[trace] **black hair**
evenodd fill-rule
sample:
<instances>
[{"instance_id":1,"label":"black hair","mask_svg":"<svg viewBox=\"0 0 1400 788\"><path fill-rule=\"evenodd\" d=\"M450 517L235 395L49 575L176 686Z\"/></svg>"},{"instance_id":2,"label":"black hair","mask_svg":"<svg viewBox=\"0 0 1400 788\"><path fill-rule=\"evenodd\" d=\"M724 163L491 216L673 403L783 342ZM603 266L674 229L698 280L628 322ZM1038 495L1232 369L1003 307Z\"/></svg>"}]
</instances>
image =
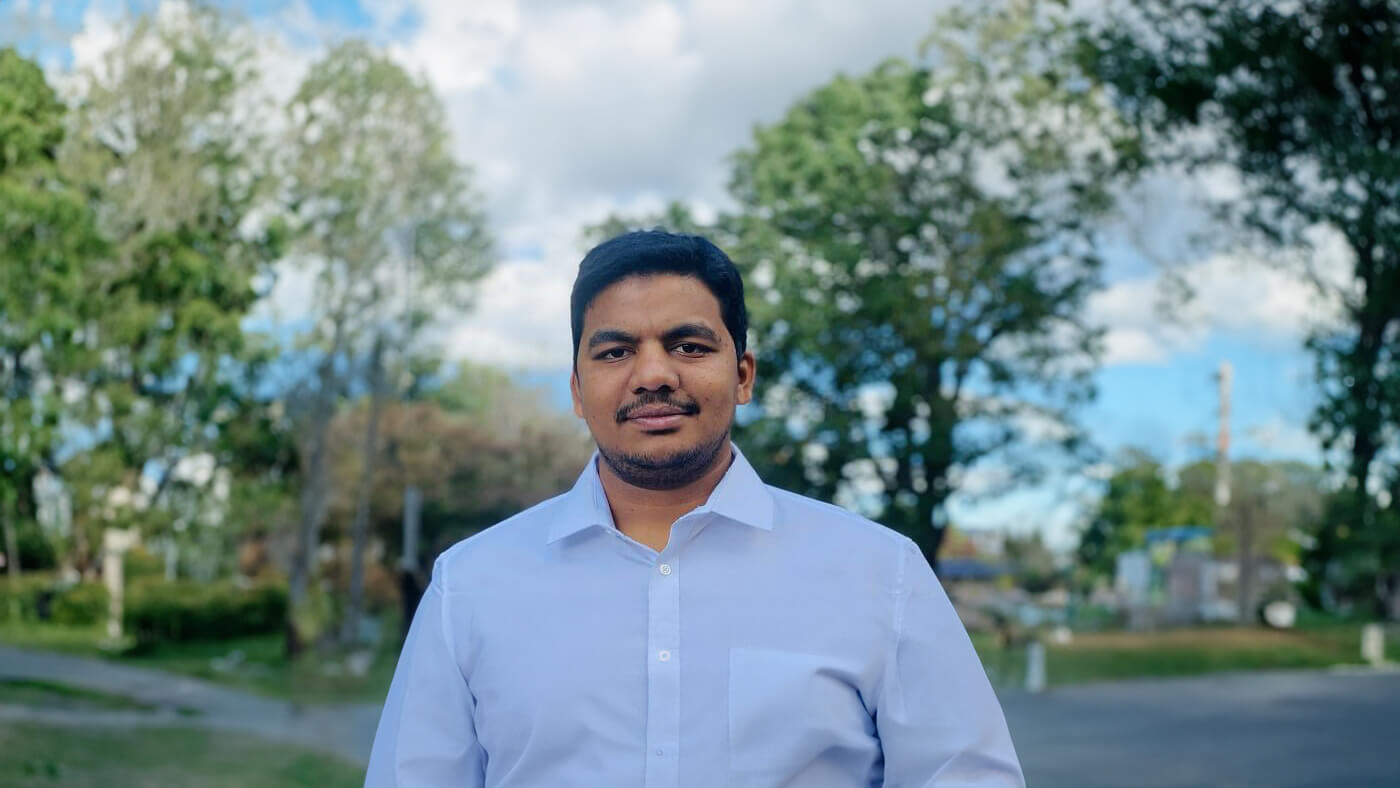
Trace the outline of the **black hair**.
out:
<instances>
[{"instance_id":1,"label":"black hair","mask_svg":"<svg viewBox=\"0 0 1400 788\"><path fill-rule=\"evenodd\" d=\"M737 356L742 357L745 351L748 322L741 275L732 260L712 242L699 235L673 233L659 230L629 232L602 242L587 253L581 262L571 295L571 317L574 358L577 363L585 312L597 295L616 282L632 276L671 274L694 277L706 286L718 300L722 318L735 346Z\"/></svg>"}]
</instances>

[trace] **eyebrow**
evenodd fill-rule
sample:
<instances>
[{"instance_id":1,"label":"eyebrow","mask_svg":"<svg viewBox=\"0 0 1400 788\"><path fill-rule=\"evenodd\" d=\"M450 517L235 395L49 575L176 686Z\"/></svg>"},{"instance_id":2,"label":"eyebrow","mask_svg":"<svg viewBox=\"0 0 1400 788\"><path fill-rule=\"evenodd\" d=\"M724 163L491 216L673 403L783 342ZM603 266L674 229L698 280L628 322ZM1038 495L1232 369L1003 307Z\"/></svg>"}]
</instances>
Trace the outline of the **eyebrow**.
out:
<instances>
[{"instance_id":1,"label":"eyebrow","mask_svg":"<svg viewBox=\"0 0 1400 788\"><path fill-rule=\"evenodd\" d=\"M662 342L669 343L685 338L697 338L716 344L721 344L720 338L714 330L700 323L683 323L669 329L662 334ZM600 329L590 336L587 346L590 351L599 345L608 343L637 344L640 339L634 335L617 329Z\"/></svg>"}]
</instances>

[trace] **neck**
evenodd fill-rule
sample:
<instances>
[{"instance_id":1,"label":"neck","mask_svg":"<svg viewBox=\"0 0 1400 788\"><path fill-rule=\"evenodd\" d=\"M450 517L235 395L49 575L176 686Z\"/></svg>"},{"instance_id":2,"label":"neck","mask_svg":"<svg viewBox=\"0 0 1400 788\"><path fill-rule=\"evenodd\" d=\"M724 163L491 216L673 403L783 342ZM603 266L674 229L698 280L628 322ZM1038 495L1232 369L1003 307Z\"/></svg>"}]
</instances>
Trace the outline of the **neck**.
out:
<instances>
[{"instance_id":1,"label":"neck","mask_svg":"<svg viewBox=\"0 0 1400 788\"><path fill-rule=\"evenodd\" d=\"M694 481L682 487L668 490L651 490L630 484L618 477L607 463L600 458L597 465L599 476L615 522L619 530L628 536L652 547L659 552L666 544L671 526L675 520L704 503L727 472L734 458L732 446L726 441L712 466Z\"/></svg>"}]
</instances>

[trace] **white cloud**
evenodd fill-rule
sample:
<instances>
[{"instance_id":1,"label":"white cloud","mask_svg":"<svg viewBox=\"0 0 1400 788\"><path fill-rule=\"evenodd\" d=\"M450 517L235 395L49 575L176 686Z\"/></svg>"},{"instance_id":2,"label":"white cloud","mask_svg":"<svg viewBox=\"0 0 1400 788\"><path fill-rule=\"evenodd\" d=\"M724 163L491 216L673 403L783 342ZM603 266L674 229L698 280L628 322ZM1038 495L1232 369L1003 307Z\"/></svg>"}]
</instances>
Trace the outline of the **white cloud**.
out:
<instances>
[{"instance_id":1,"label":"white cloud","mask_svg":"<svg viewBox=\"0 0 1400 788\"><path fill-rule=\"evenodd\" d=\"M427 76L446 101L459 155L473 166L507 257L526 258L515 250L539 251L545 260L507 259L483 286L479 309L450 334L449 352L480 360L528 366L568 365L567 295L582 248L581 229L611 213L644 211L675 199L714 208L726 203L727 156L747 143L753 124L776 120L798 97L831 79L837 71L864 71L888 56L914 56L937 6L913 0L891 0L858 6L837 0L756 2L717 0L701 3L597 2L587 3L424 0L392 3L376 9L377 19L386 28L410 11L420 20L415 33L390 47L396 58Z\"/></svg>"},{"instance_id":2,"label":"white cloud","mask_svg":"<svg viewBox=\"0 0 1400 788\"><path fill-rule=\"evenodd\" d=\"M1320 444L1317 438L1308 431L1303 420L1288 420L1280 415L1276 415L1263 422L1243 429L1244 437L1251 443L1269 454L1315 461L1321 454Z\"/></svg>"},{"instance_id":3,"label":"white cloud","mask_svg":"<svg viewBox=\"0 0 1400 788\"><path fill-rule=\"evenodd\" d=\"M1196 351L1212 334L1221 333L1269 346L1296 346L1310 329L1336 320L1339 302L1333 289L1342 281L1349 266L1345 245L1326 233L1316 233L1312 255L1318 274L1330 287L1320 288L1299 272L1301 268L1276 261L1265 262L1222 253L1183 266L1177 272L1193 291L1193 296L1183 303L1169 305L1160 274L1115 283L1091 298L1089 309L1093 320L1108 329L1105 364L1159 364L1168 361L1174 353Z\"/></svg>"}]
</instances>

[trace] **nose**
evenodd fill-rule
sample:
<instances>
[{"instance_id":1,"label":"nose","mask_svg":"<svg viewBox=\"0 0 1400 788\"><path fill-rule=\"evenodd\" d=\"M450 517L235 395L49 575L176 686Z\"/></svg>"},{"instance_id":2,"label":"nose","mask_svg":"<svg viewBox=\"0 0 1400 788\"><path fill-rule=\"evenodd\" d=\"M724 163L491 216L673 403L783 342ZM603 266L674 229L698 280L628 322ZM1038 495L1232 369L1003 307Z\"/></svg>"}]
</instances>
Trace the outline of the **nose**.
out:
<instances>
[{"instance_id":1,"label":"nose","mask_svg":"<svg viewBox=\"0 0 1400 788\"><path fill-rule=\"evenodd\" d=\"M655 391L665 388L676 390L679 386L679 377L671 356L664 347L648 343L638 349L631 382L633 393L641 393L645 391Z\"/></svg>"}]
</instances>

